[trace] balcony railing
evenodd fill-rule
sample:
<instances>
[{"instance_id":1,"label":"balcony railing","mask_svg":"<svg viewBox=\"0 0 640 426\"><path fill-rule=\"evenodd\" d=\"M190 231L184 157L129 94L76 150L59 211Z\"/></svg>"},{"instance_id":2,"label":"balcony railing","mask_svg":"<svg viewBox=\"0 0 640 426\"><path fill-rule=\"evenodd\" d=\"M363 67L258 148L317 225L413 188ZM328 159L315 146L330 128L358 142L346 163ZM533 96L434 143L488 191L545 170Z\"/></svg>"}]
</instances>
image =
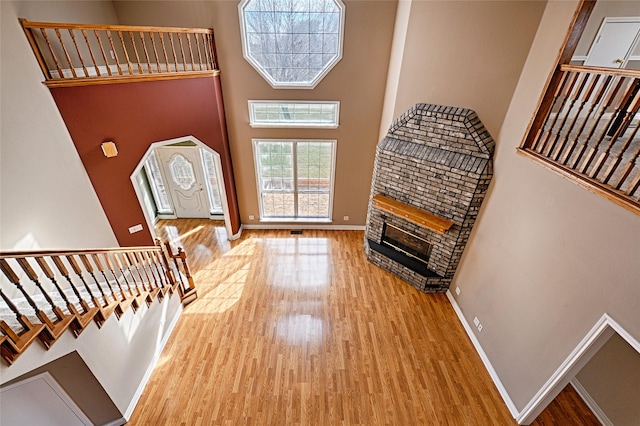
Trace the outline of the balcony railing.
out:
<instances>
[{"instance_id":1,"label":"balcony railing","mask_svg":"<svg viewBox=\"0 0 640 426\"><path fill-rule=\"evenodd\" d=\"M136 81L142 78L182 78L212 73L217 67L213 30L209 29L196 29L140 26L67 24L55 23L31 22L19 19L45 77L47 86L82 84L96 84L112 82L116 80Z\"/></svg>"},{"instance_id":2,"label":"balcony railing","mask_svg":"<svg viewBox=\"0 0 640 426\"><path fill-rule=\"evenodd\" d=\"M159 300L177 293L185 305L197 297L195 286L187 265L185 253L180 249L175 254L167 243L166 250L159 246L89 250L10 252L0 253L0 268L3 274L0 289L0 355L10 365L37 339L48 350L67 329L77 337L93 321L100 328L114 312L118 319L130 308L135 311L145 304L149 307L155 300Z\"/></svg>"},{"instance_id":3,"label":"balcony railing","mask_svg":"<svg viewBox=\"0 0 640 426\"><path fill-rule=\"evenodd\" d=\"M549 110L538 128L532 128L528 137L520 148L520 152L536 160L591 190L630 210L640 214L640 167L638 160L640 153L639 115L640 105L640 71L561 65L559 71L559 82L554 92L548 93L554 98L548 100Z\"/></svg>"}]
</instances>

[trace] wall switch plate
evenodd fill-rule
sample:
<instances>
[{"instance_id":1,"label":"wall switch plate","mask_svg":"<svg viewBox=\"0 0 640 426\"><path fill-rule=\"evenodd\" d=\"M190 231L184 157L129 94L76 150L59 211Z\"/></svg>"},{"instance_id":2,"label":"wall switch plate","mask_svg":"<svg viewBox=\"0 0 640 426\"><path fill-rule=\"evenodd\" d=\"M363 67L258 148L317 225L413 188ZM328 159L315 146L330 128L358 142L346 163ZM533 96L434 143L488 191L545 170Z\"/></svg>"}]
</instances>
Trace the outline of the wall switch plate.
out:
<instances>
[{"instance_id":1,"label":"wall switch plate","mask_svg":"<svg viewBox=\"0 0 640 426\"><path fill-rule=\"evenodd\" d=\"M254 220L255 218L255 216L254 215L250 215L248 216L249 220Z\"/></svg>"},{"instance_id":2,"label":"wall switch plate","mask_svg":"<svg viewBox=\"0 0 640 426\"><path fill-rule=\"evenodd\" d=\"M140 224L133 226L128 228L128 229L131 235L132 234L141 231L142 231L143 228L141 224Z\"/></svg>"},{"instance_id":3,"label":"wall switch plate","mask_svg":"<svg viewBox=\"0 0 640 426\"><path fill-rule=\"evenodd\" d=\"M481 332L483 328L482 324L479 324L478 327L477 326L479 332Z\"/></svg>"},{"instance_id":4,"label":"wall switch plate","mask_svg":"<svg viewBox=\"0 0 640 426\"><path fill-rule=\"evenodd\" d=\"M473 320L474 324L474 325L478 326L480 322L478 318L476 317L475 316Z\"/></svg>"},{"instance_id":5,"label":"wall switch plate","mask_svg":"<svg viewBox=\"0 0 640 426\"><path fill-rule=\"evenodd\" d=\"M455 291L456 295L460 295L460 288L456 286Z\"/></svg>"},{"instance_id":6,"label":"wall switch plate","mask_svg":"<svg viewBox=\"0 0 640 426\"><path fill-rule=\"evenodd\" d=\"M343 219L345 221L349 221L350 217L348 216L344 216Z\"/></svg>"}]
</instances>

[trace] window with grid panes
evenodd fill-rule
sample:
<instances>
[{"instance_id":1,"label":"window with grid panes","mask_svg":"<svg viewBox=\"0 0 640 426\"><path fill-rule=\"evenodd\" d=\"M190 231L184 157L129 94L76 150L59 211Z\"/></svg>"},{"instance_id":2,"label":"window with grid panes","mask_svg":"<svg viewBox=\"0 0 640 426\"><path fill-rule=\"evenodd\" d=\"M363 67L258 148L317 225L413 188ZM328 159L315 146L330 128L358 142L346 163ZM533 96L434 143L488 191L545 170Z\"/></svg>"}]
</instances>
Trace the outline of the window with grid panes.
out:
<instances>
[{"instance_id":1,"label":"window with grid panes","mask_svg":"<svg viewBox=\"0 0 640 426\"><path fill-rule=\"evenodd\" d=\"M330 220L332 208L336 141L326 140L254 140L254 154L259 196L261 219L272 219L293 220L297 219L322 220Z\"/></svg>"}]
</instances>

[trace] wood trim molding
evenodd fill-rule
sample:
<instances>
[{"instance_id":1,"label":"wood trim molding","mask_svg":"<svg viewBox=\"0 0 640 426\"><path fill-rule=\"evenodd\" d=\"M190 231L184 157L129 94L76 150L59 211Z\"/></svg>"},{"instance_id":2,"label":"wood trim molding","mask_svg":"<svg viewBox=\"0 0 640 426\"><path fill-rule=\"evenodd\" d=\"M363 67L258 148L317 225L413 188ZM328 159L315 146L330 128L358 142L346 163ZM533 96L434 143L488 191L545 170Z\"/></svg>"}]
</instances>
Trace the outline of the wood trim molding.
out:
<instances>
[{"instance_id":1,"label":"wood trim molding","mask_svg":"<svg viewBox=\"0 0 640 426\"><path fill-rule=\"evenodd\" d=\"M130 83L167 80L208 77L217 75L221 72L218 70L209 70L207 71L200 71L178 72L159 74L128 75L105 77L100 77L52 80L44 81L43 84L50 88L83 86L111 84L118 83Z\"/></svg>"},{"instance_id":2,"label":"wood trim molding","mask_svg":"<svg viewBox=\"0 0 640 426\"><path fill-rule=\"evenodd\" d=\"M587 178L574 171L557 165L552 161L541 155L529 149L517 148L517 153L538 163L548 169L566 178L572 182L579 185L593 193L598 195L640 216L640 203L636 202L630 198L605 185Z\"/></svg>"},{"instance_id":3,"label":"wood trim molding","mask_svg":"<svg viewBox=\"0 0 640 426\"><path fill-rule=\"evenodd\" d=\"M438 233L444 235L454 223L449 220L417 208L392 199L381 194L373 196L373 202L376 207L387 212L403 218L410 222Z\"/></svg>"}]
</instances>

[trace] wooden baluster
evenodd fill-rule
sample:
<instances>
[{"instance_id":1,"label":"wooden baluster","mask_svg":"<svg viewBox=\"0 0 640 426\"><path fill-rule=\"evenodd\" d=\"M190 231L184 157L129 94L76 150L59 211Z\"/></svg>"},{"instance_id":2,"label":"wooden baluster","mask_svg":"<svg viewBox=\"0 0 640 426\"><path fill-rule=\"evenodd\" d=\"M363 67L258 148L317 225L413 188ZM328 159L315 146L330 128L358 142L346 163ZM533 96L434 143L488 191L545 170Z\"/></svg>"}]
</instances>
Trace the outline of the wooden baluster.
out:
<instances>
[{"instance_id":1,"label":"wooden baluster","mask_svg":"<svg viewBox=\"0 0 640 426\"><path fill-rule=\"evenodd\" d=\"M93 314L89 313L80 313L74 304L70 301L65 293L58 283L53 272L43 257L37 257L36 262L47 278L51 281L66 304L68 311L72 314L74 318L70 324L70 328L76 337L80 334L85 327L93 320Z\"/></svg>"},{"instance_id":2,"label":"wooden baluster","mask_svg":"<svg viewBox=\"0 0 640 426\"><path fill-rule=\"evenodd\" d=\"M622 100L618 105L615 111L611 116L603 130L594 147L590 150L588 155L584 159L582 164L578 167L578 171L586 175L595 157L599 150L601 143L605 139L607 131L610 127L615 118L630 98L635 88L633 84L629 84L626 89L625 93Z\"/></svg>"},{"instance_id":3,"label":"wooden baluster","mask_svg":"<svg viewBox=\"0 0 640 426\"><path fill-rule=\"evenodd\" d=\"M15 361L46 328L45 324L32 324L28 318L20 312L18 308L13 304L10 298L8 298L0 287L0 296L14 314L18 323L22 326L23 331L19 332L14 331L4 320L0 320L0 329L6 336L0 347L0 353L3 359L10 365Z\"/></svg>"},{"instance_id":4,"label":"wooden baluster","mask_svg":"<svg viewBox=\"0 0 640 426\"><path fill-rule=\"evenodd\" d=\"M631 195L635 193L640 187L640 172L638 172L635 178L632 182L628 189L625 191L626 195Z\"/></svg>"},{"instance_id":5,"label":"wooden baluster","mask_svg":"<svg viewBox=\"0 0 640 426\"><path fill-rule=\"evenodd\" d=\"M624 143L620 150L618 154L612 161L602 181L603 183L608 184L610 180L613 176L616 171L622 160L624 155L634 139L637 133L640 128L640 126L636 126Z\"/></svg>"},{"instance_id":6,"label":"wooden baluster","mask_svg":"<svg viewBox=\"0 0 640 426\"><path fill-rule=\"evenodd\" d=\"M153 300L158 296L159 292L159 288L154 288L153 284L155 277L153 279L149 276L149 272L147 268L146 262L142 252L133 252L132 254L136 260L136 263L141 267L146 279L146 281L148 284L148 289L150 296L151 300ZM151 277L153 274L151 271Z\"/></svg>"},{"instance_id":7,"label":"wooden baluster","mask_svg":"<svg viewBox=\"0 0 640 426\"><path fill-rule=\"evenodd\" d=\"M562 102L560 108L557 112L552 124L552 127L548 130L553 134L553 128L557 129L555 136L551 144L547 144L548 140L545 143L543 149L539 152L547 158L554 147L557 141L573 105L575 101L577 89L575 91L576 85L580 86L580 83L583 79L583 73L574 72L576 73L571 73L573 78L569 78L569 82L562 96ZM560 125L556 126L557 119L560 118Z\"/></svg>"},{"instance_id":8,"label":"wooden baluster","mask_svg":"<svg viewBox=\"0 0 640 426\"><path fill-rule=\"evenodd\" d=\"M117 53L115 48L110 30L106 30L106 34L108 38L111 49L111 53L113 54L118 72L119 75L123 75L123 73Z\"/></svg>"},{"instance_id":9,"label":"wooden baluster","mask_svg":"<svg viewBox=\"0 0 640 426\"><path fill-rule=\"evenodd\" d=\"M191 69L193 71L195 71L195 63L193 53L191 40L190 33L186 33L186 35L188 46L188 50L190 59Z\"/></svg>"},{"instance_id":10,"label":"wooden baluster","mask_svg":"<svg viewBox=\"0 0 640 426\"><path fill-rule=\"evenodd\" d=\"M87 33L85 29L81 29L81 32L83 36L89 52L91 60L96 71L96 74L98 77L101 76L101 73L93 52L91 48Z\"/></svg>"},{"instance_id":11,"label":"wooden baluster","mask_svg":"<svg viewBox=\"0 0 640 426\"><path fill-rule=\"evenodd\" d=\"M558 133L555 139L548 149L547 157L552 158L557 147L560 136L563 132L568 136L569 129L566 128L567 120L568 120L575 105L580 96L583 91L586 84L588 80L589 74L587 73L579 73L577 88L572 92L570 96L571 100L568 108L566 113L563 118L559 128ZM560 146L562 149L562 144Z\"/></svg>"},{"instance_id":12,"label":"wooden baluster","mask_svg":"<svg viewBox=\"0 0 640 426\"><path fill-rule=\"evenodd\" d=\"M102 55L108 75L112 77L112 72L102 43L101 38L97 30L93 30L94 33L99 45L100 51Z\"/></svg>"},{"instance_id":13,"label":"wooden baluster","mask_svg":"<svg viewBox=\"0 0 640 426\"><path fill-rule=\"evenodd\" d=\"M62 79L65 78L56 55L53 49L49 39L44 28L41 28L41 33L47 45L57 70L58 74L58 78Z\"/></svg>"},{"instance_id":14,"label":"wooden baluster","mask_svg":"<svg viewBox=\"0 0 640 426\"><path fill-rule=\"evenodd\" d=\"M198 58L198 66L200 71L202 70L203 66L201 52L200 53L199 35L197 32L194 36L196 48L196 50Z\"/></svg>"},{"instance_id":15,"label":"wooden baluster","mask_svg":"<svg viewBox=\"0 0 640 426\"><path fill-rule=\"evenodd\" d=\"M132 281L133 281L133 285L131 285L127 276L125 269L125 265L118 255L118 253L113 253L113 258L122 276L126 283L133 301L131 305L135 313L141 305L141 301L144 300L144 296L140 291L136 284L135 286L135 280L130 270L129 275ZM132 288L135 289L135 294L132 289Z\"/></svg>"},{"instance_id":16,"label":"wooden baluster","mask_svg":"<svg viewBox=\"0 0 640 426\"><path fill-rule=\"evenodd\" d=\"M218 68L217 61L217 57L215 41L213 32L210 35L211 57L212 55L212 69L216 69Z\"/></svg>"},{"instance_id":17,"label":"wooden baluster","mask_svg":"<svg viewBox=\"0 0 640 426\"><path fill-rule=\"evenodd\" d=\"M179 43L182 60L183 66L183 71L187 71L187 67L185 54L184 52L183 43L181 35L181 33L176 33L177 38Z\"/></svg>"},{"instance_id":18,"label":"wooden baluster","mask_svg":"<svg viewBox=\"0 0 640 426\"><path fill-rule=\"evenodd\" d=\"M101 305L99 301L86 281L82 273L82 270L73 255L65 255L66 258L72 268L72 269L79 279L88 294L91 301L95 307L100 307ZM98 324L99 326L102 324Z\"/></svg>"},{"instance_id":19,"label":"wooden baluster","mask_svg":"<svg viewBox=\"0 0 640 426\"><path fill-rule=\"evenodd\" d=\"M133 32L129 31L128 33L133 49L136 58L139 74L143 74L143 69L141 65L139 56L137 50Z\"/></svg>"},{"instance_id":20,"label":"wooden baluster","mask_svg":"<svg viewBox=\"0 0 640 426\"><path fill-rule=\"evenodd\" d=\"M605 150L600 156L594 164L590 177L595 179L604 165L610 154L611 149L615 144L620 136L627 128L633 117L640 108L640 90L635 95L635 96L630 105L631 110L624 111L624 117L612 136L610 141Z\"/></svg>"},{"instance_id":21,"label":"wooden baluster","mask_svg":"<svg viewBox=\"0 0 640 426\"><path fill-rule=\"evenodd\" d=\"M22 294L34 311L36 316L45 326L41 330L38 337L47 350L54 343L57 338L58 337L53 335L49 324L54 327L52 322L47 316L37 305L33 299L24 288L21 284L19 277L18 277L5 259L0 259L0 269L8 279ZM18 316L17 319L24 328L27 329L33 326L28 320L24 322L22 321L28 318L25 316ZM55 306L52 301L51 304L54 308Z\"/></svg>"},{"instance_id":22,"label":"wooden baluster","mask_svg":"<svg viewBox=\"0 0 640 426\"><path fill-rule=\"evenodd\" d=\"M186 276L189 287L184 289L184 293L182 297L182 301L184 305L188 304L197 298L197 293L194 281L189 269L188 264L186 258L186 254L180 246L178 249L178 255L182 263L185 276Z\"/></svg>"},{"instance_id":23,"label":"wooden baluster","mask_svg":"<svg viewBox=\"0 0 640 426\"><path fill-rule=\"evenodd\" d=\"M166 265L168 264L166 257L163 250L161 246L158 246L159 250L150 253L150 255L154 260L154 264L157 267L164 293L173 294L173 286L170 280L170 273L167 269ZM155 243L158 244L159 240Z\"/></svg>"},{"instance_id":24,"label":"wooden baluster","mask_svg":"<svg viewBox=\"0 0 640 426\"><path fill-rule=\"evenodd\" d=\"M576 171L578 165L589 146L589 142L593 136L606 111L610 106L618 92L622 87L624 82L624 78L613 77L613 84L615 84L613 90L609 90L605 100L605 104L601 106L598 116L594 122L589 133L583 142L573 162L568 167ZM607 92L608 88L607 86L604 91Z\"/></svg>"},{"instance_id":25,"label":"wooden baluster","mask_svg":"<svg viewBox=\"0 0 640 426\"><path fill-rule=\"evenodd\" d=\"M71 38L76 51L84 73L85 77L89 77L89 74L86 67L77 43L75 37L74 33L72 29L68 29Z\"/></svg>"},{"instance_id":26,"label":"wooden baluster","mask_svg":"<svg viewBox=\"0 0 640 426\"><path fill-rule=\"evenodd\" d=\"M146 60L148 71L148 73L152 75L153 71L148 53L148 52L144 38L145 37L144 33L140 30L139 35L139 36L141 40L143 51Z\"/></svg>"},{"instance_id":27,"label":"wooden baluster","mask_svg":"<svg viewBox=\"0 0 640 426\"><path fill-rule=\"evenodd\" d=\"M24 18L18 18L22 26L26 36L34 53L43 73L45 74L46 80L51 80L52 76L37 42L36 43L35 37L33 31L35 30L32 28L27 28L24 26L26 21Z\"/></svg>"},{"instance_id":28,"label":"wooden baluster","mask_svg":"<svg viewBox=\"0 0 640 426\"><path fill-rule=\"evenodd\" d=\"M96 253L91 253L91 257L99 272L100 272L106 283L112 298L114 301L118 302L121 300L120 297L126 298L121 293L119 298L107 276L106 272L99 255ZM115 275L114 278L115 280Z\"/></svg>"},{"instance_id":29,"label":"wooden baluster","mask_svg":"<svg viewBox=\"0 0 640 426\"><path fill-rule=\"evenodd\" d=\"M139 295L144 296L145 303L146 302L148 307L152 304L153 300L151 296L150 292L145 285L145 281L140 271L139 266L136 260L137 260L133 255L133 253L125 252L124 257L135 283L135 276L133 272L134 269L140 279L140 284L142 288L142 293L141 291Z\"/></svg>"},{"instance_id":30,"label":"wooden baluster","mask_svg":"<svg viewBox=\"0 0 640 426\"><path fill-rule=\"evenodd\" d=\"M155 40L154 33L150 32L149 34L151 39L154 54L157 68L158 73L162 72L160 65L160 60L157 51Z\"/></svg>"},{"instance_id":31,"label":"wooden baluster","mask_svg":"<svg viewBox=\"0 0 640 426\"><path fill-rule=\"evenodd\" d=\"M121 299L119 299L119 304L115 311L118 318L120 318L131 305L135 312L138 306L133 306L134 297L129 288L130 296L131 297L127 297L126 293L123 288L117 276L116 271L110 257L107 253L103 254L106 264L115 280L120 292ZM104 274L104 275L106 279L106 274ZM126 284L126 278L125 281Z\"/></svg>"},{"instance_id":32,"label":"wooden baluster","mask_svg":"<svg viewBox=\"0 0 640 426\"><path fill-rule=\"evenodd\" d=\"M148 250L144 252L145 259L146 258L153 275L156 286L159 290L159 297L163 298L165 295L165 290L169 287L165 285L163 278L163 273L159 264L159 258L154 257L156 253L152 250Z\"/></svg>"},{"instance_id":33,"label":"wooden baluster","mask_svg":"<svg viewBox=\"0 0 640 426\"><path fill-rule=\"evenodd\" d=\"M598 74L594 80L594 83L598 89L594 98L589 104L591 104L586 114L582 124L575 138L572 137L571 144L564 154L558 161L565 165L570 159L578 145L578 143L593 111L600 103L613 77L612 75L606 76L604 81L602 84L598 84L601 76ZM585 103L590 99L590 91L585 97Z\"/></svg>"},{"instance_id":34,"label":"wooden baluster","mask_svg":"<svg viewBox=\"0 0 640 426\"><path fill-rule=\"evenodd\" d=\"M162 260L162 264L164 265L166 277L172 290L171 289L172 294L173 292L179 284L173 275L173 271L171 270L170 265L168 261L167 254L171 255L171 249L168 242L166 244L166 248L168 251L168 253L163 250L161 241L157 238L156 243L161 249L160 256Z\"/></svg>"},{"instance_id":35,"label":"wooden baluster","mask_svg":"<svg viewBox=\"0 0 640 426\"><path fill-rule=\"evenodd\" d=\"M73 330L76 337L83 331L98 313L99 309L97 306L91 307L88 304L83 298L73 282L67 269L62 260L59 256L51 256L51 259L58 270L65 278L69 284L73 292L76 296L79 304L82 309L80 313L72 303L69 307L69 309L77 318L79 327Z\"/></svg>"},{"instance_id":36,"label":"wooden baluster","mask_svg":"<svg viewBox=\"0 0 640 426\"><path fill-rule=\"evenodd\" d=\"M105 322L111 315L115 310L118 304L117 300L113 301L110 301L103 290L98 280L95 275L93 266L89 260L88 256L85 254L81 254L77 256L79 256L86 270L90 275L98 288L102 296L103 304L97 303L100 308L100 314Z\"/></svg>"},{"instance_id":37,"label":"wooden baluster","mask_svg":"<svg viewBox=\"0 0 640 426\"><path fill-rule=\"evenodd\" d=\"M70 57L63 40L60 32L58 28L55 28L54 30L60 43L62 49L66 60L68 64L73 77L73 78L77 78L77 75L73 64Z\"/></svg>"},{"instance_id":38,"label":"wooden baluster","mask_svg":"<svg viewBox=\"0 0 640 426\"><path fill-rule=\"evenodd\" d=\"M66 315L61 308L56 305L39 281L39 277L33 269L26 258L16 258L16 260L27 276L36 286L43 295L49 304L53 313L56 318L54 322L42 311L36 313L41 322L47 326L48 332L39 334L40 339L47 349L51 347L66 330L71 327L71 322L75 320L75 315Z\"/></svg>"},{"instance_id":39,"label":"wooden baluster","mask_svg":"<svg viewBox=\"0 0 640 426\"><path fill-rule=\"evenodd\" d=\"M624 185L624 184L630 175L635 166L635 163L638 158L640 158L640 145L639 145L633 156L629 160L625 165L616 183L611 185L620 191ZM634 191L630 191L626 194L630 195Z\"/></svg>"},{"instance_id":40,"label":"wooden baluster","mask_svg":"<svg viewBox=\"0 0 640 426\"><path fill-rule=\"evenodd\" d=\"M564 133L564 137L556 150L555 154L551 153L551 157L555 162L559 159L565 148L571 149L571 145L579 138L580 134L572 135L573 130L580 117L581 112L592 94L601 75L593 75L585 73L584 83L578 92L578 96L580 100L578 108L568 128ZM586 90L583 90L588 80L590 82ZM584 118L583 123L586 123L588 116ZM572 136L570 142L569 139L570 135Z\"/></svg>"},{"instance_id":41,"label":"wooden baluster","mask_svg":"<svg viewBox=\"0 0 640 426\"><path fill-rule=\"evenodd\" d=\"M173 252L169 242L165 242L165 246L166 246L169 257L173 259L175 267L174 271L175 271L174 275L177 276L177 280L179 283L178 289L179 288L182 295L183 292L185 287L183 282L182 275L180 272L179 264L177 258L177 256L173 254Z\"/></svg>"},{"instance_id":42,"label":"wooden baluster","mask_svg":"<svg viewBox=\"0 0 640 426\"><path fill-rule=\"evenodd\" d=\"M554 100L548 116L540 130L541 133L546 128L545 132L540 134L533 145L532 149L538 153L542 154L546 148L550 136L557 120L563 110L565 103L576 79L578 73L564 72L561 78L560 84L558 85L554 94ZM548 127L547 124L555 107L558 102L560 103L556 113ZM561 96L564 88L565 95Z\"/></svg>"},{"instance_id":43,"label":"wooden baluster","mask_svg":"<svg viewBox=\"0 0 640 426\"><path fill-rule=\"evenodd\" d=\"M203 41L203 48L205 56L205 65L207 70L208 70L212 69L210 65L212 61L211 62L210 51L210 44L208 41L208 34L204 34L202 35Z\"/></svg>"},{"instance_id":44,"label":"wooden baluster","mask_svg":"<svg viewBox=\"0 0 640 426\"><path fill-rule=\"evenodd\" d=\"M164 37L162 32L161 32L159 33L158 33L161 43L162 50L164 57L165 61L165 65L167 69L167 72L171 72L169 62L167 55L166 49L164 41Z\"/></svg>"},{"instance_id":45,"label":"wooden baluster","mask_svg":"<svg viewBox=\"0 0 640 426\"><path fill-rule=\"evenodd\" d=\"M128 51L124 42L124 39L121 31L117 31L117 34L120 40L123 51L127 65L129 73L129 75L133 75L133 69L131 66L130 59L128 53Z\"/></svg>"},{"instance_id":46,"label":"wooden baluster","mask_svg":"<svg viewBox=\"0 0 640 426\"><path fill-rule=\"evenodd\" d=\"M179 72L178 62L178 58L176 53L175 46L173 39L173 35L170 31L168 34L169 40L174 62L175 72Z\"/></svg>"}]
</instances>

